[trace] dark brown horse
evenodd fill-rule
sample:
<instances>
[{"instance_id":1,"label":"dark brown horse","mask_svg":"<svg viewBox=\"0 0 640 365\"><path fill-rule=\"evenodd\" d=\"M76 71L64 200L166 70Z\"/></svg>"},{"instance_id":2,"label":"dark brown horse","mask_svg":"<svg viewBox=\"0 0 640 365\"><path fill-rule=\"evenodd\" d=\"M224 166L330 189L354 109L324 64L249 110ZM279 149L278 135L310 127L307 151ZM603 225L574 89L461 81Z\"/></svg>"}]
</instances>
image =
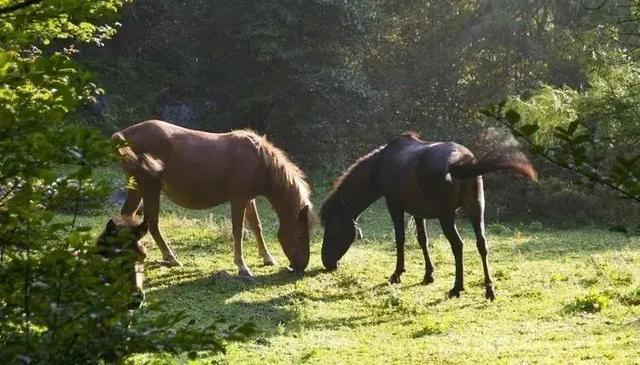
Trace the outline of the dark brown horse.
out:
<instances>
[{"instance_id":1,"label":"dark brown horse","mask_svg":"<svg viewBox=\"0 0 640 365\"><path fill-rule=\"evenodd\" d=\"M482 174L499 170L510 170L536 180L536 172L524 155L505 150L498 150L479 160L465 147L452 142L424 142L413 133L406 133L385 146L373 151L356 162L338 179L335 186L322 207L321 218L325 229L322 250L322 260L325 267L331 270L336 269L338 262L350 247L356 235L356 219L366 208L380 197L384 197L394 225L397 251L396 269L389 279L390 283L398 283L404 270L404 243L405 239L404 212L414 216L418 239L425 261L424 284L433 283L433 266L429 258L427 237L425 229L424 219L438 218L443 231L451 245L455 260L456 271L455 284L449 295L458 297L464 289L463 276L463 244L455 224L455 211L461 207L470 218L476 235L477 248L482 259L487 298L493 300L495 296L487 258L487 246L484 229L484 199Z\"/></svg>"},{"instance_id":2,"label":"dark brown horse","mask_svg":"<svg viewBox=\"0 0 640 365\"><path fill-rule=\"evenodd\" d=\"M130 189L120 214L126 217L133 216L143 201L144 220L149 223L149 231L162 252L163 260L170 265L180 265L174 253L164 240L158 227L161 191L177 205L192 209L205 209L230 201L234 241L234 261L241 275L252 276L251 272L244 261L242 248L243 222L246 217L257 239L259 253L267 265L276 264L265 243L254 199L258 196L266 196L275 210L280 220L278 239L294 271L303 271L308 264L312 205L309 199L310 192L303 173L289 160L285 154L262 137L249 130L243 130L220 134L191 130L160 121L152 120L135 125L114 134L113 139L127 143L118 150L123 157L121 164L127 175L135 178L136 186Z\"/></svg>"}]
</instances>

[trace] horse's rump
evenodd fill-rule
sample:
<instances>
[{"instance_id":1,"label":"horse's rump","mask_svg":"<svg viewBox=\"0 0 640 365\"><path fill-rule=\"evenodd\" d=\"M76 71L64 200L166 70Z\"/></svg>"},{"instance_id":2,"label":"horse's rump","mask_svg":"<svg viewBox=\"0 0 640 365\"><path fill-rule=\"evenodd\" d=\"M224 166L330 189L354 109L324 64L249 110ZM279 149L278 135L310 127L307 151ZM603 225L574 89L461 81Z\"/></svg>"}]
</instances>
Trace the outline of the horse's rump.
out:
<instances>
[{"instance_id":1,"label":"horse's rump","mask_svg":"<svg viewBox=\"0 0 640 365\"><path fill-rule=\"evenodd\" d=\"M149 153L136 154L134 150L126 144L128 143L122 133L118 132L112 135L112 139L118 143L118 153L120 157L120 165L128 174L135 175L145 175L149 177L158 177L164 169L164 163L159 159L153 156Z\"/></svg>"}]
</instances>

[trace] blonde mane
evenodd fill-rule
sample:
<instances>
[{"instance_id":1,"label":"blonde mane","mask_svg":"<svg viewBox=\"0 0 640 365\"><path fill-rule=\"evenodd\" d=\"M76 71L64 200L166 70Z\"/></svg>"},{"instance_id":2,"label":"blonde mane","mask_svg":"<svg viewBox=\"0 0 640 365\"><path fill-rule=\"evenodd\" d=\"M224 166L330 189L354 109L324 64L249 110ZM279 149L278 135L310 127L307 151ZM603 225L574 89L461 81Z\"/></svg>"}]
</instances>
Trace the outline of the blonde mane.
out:
<instances>
[{"instance_id":1,"label":"blonde mane","mask_svg":"<svg viewBox=\"0 0 640 365\"><path fill-rule=\"evenodd\" d=\"M289 208L294 214L298 214L301 209L305 206L309 206L310 213L313 207L310 197L310 189L303 171L290 160L286 154L281 150L268 141L265 137L258 135L253 130L244 130L234 131L235 134L248 137L254 142L269 172L269 176L270 184L274 190L280 192L289 206ZM311 226L312 220L311 213L309 223Z\"/></svg>"}]
</instances>

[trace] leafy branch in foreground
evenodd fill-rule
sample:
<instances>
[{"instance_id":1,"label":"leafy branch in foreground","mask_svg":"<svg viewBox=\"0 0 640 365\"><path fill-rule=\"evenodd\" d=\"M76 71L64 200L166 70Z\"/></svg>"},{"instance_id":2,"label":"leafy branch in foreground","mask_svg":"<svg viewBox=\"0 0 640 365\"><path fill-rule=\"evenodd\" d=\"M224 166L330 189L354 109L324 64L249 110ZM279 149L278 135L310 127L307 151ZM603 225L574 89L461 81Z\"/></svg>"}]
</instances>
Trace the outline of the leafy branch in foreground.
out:
<instances>
[{"instance_id":1,"label":"leafy branch in foreground","mask_svg":"<svg viewBox=\"0 0 640 365\"><path fill-rule=\"evenodd\" d=\"M124 0L85 1L63 0L41 2L2 16L0 23L0 364L40 364L120 362L139 352L189 353L192 358L199 351L224 352L225 341L238 339L252 331L252 325L236 325L226 328L220 321L204 327L196 325L183 314L162 314L148 308L131 313L128 308L132 294L130 278L117 260L106 260L95 254L96 243L89 226L83 226L78 218L87 211L89 203L105 196L111 187L109 183L93 180L95 168L113 163L115 148L104 135L83 125L72 117L77 108L93 99L99 90L92 80L92 75L73 60L73 42L100 43L114 34L114 28L103 23L113 19Z\"/></svg>"},{"instance_id":2,"label":"leafy branch in foreground","mask_svg":"<svg viewBox=\"0 0 640 365\"><path fill-rule=\"evenodd\" d=\"M519 112L512 108L505 107L506 101L497 105L491 104L481 113L499 122L530 147L531 152L542 157L547 161L556 166L573 172L585 178L589 181L606 187L617 192L626 198L640 202L640 154L626 151L610 154L602 151L606 144L587 126L579 119L572 120L567 126L556 126L551 140L546 143L537 141L536 136L540 129L540 122L535 120L524 120Z\"/></svg>"}]
</instances>

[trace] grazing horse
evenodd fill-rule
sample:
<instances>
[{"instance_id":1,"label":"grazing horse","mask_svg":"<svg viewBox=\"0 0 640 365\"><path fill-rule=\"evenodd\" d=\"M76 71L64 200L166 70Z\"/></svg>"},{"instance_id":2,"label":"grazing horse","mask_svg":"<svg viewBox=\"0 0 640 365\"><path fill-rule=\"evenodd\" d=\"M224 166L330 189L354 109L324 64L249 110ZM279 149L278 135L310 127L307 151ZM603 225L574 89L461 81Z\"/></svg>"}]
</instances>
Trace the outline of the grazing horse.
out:
<instances>
[{"instance_id":1,"label":"grazing horse","mask_svg":"<svg viewBox=\"0 0 640 365\"><path fill-rule=\"evenodd\" d=\"M146 221L139 222L135 219L119 218L109 220L103 233L97 239L98 253L107 260L121 259L123 272L129 276L134 293L133 300L130 304L130 309L136 309L140 307L144 299L143 280L144 282L144 261L147 255L146 249L140 241L148 231L148 226ZM114 278L107 278L108 281Z\"/></svg>"},{"instance_id":2,"label":"grazing horse","mask_svg":"<svg viewBox=\"0 0 640 365\"><path fill-rule=\"evenodd\" d=\"M161 191L177 205L191 209L206 209L229 201L231 205L232 226L234 241L234 261L241 275L253 276L244 261L242 248L243 224L245 216L258 242L258 250L266 265L275 264L262 235L262 229L254 198L258 196L266 196L279 217L280 225L277 237L294 271L302 271L308 266L310 231L312 220L312 205L309 198L310 192L302 171L288 159L286 155L264 138L249 130L242 130L219 134L187 129L157 120L151 120L132 126L114 134L112 139L120 142L119 152L122 157L121 164L127 175L135 179L135 186L129 188L121 213L125 217L133 216L143 201L144 220L149 224L149 231L162 253L164 262L170 265L180 265L175 255L163 238L158 227Z\"/></svg>"},{"instance_id":3,"label":"grazing horse","mask_svg":"<svg viewBox=\"0 0 640 365\"><path fill-rule=\"evenodd\" d=\"M335 270L339 261L352 244L356 235L356 220L365 209L380 197L384 197L394 225L397 254L396 269L388 280L392 283L399 283L404 270L404 244L405 238L404 211L415 218L418 241L425 259L425 269L424 284L433 283L433 266L429 257L424 219L439 218L441 227L452 248L456 268L455 285L448 295L458 297L464 289L463 276L463 244L455 224L455 212L460 206L471 220L476 236L477 248L482 259L487 298L493 300L495 296L487 258L487 246L484 228L484 199L482 174L499 170L510 170L536 180L536 172L523 154L505 150L497 150L479 160L464 146L451 142L424 142L412 133L406 133L390 143L371 152L354 163L337 181L321 210L321 219L325 228L322 250L322 262L328 270Z\"/></svg>"}]
</instances>

